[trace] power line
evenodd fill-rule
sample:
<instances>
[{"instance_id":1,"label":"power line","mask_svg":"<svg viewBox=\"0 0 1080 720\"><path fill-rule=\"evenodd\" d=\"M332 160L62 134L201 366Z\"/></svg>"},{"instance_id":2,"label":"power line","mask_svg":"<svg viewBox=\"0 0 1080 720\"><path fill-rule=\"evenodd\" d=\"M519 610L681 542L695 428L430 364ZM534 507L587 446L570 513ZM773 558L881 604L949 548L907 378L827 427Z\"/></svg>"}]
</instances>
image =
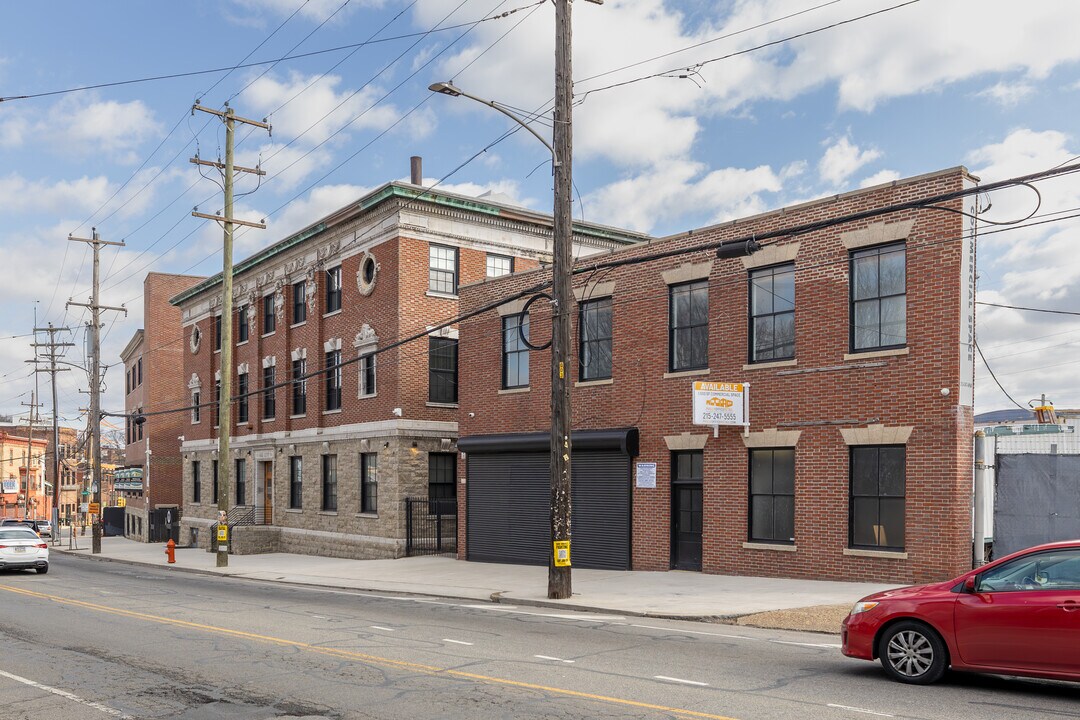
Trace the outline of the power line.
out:
<instances>
[{"instance_id":1,"label":"power line","mask_svg":"<svg viewBox=\"0 0 1080 720\"><path fill-rule=\"evenodd\" d=\"M1006 397L1015 405L1019 408L1026 411L1031 409L1022 405L1015 400L1005 389L1000 382L986 359L978 342L975 342L975 347L987 370L997 386Z\"/></svg>"},{"instance_id":2,"label":"power line","mask_svg":"<svg viewBox=\"0 0 1080 720\"><path fill-rule=\"evenodd\" d=\"M1080 312L1076 311L1055 310L1051 309L1027 307L981 301L976 301L974 304L979 305L1032 312L1076 316L1080 316Z\"/></svg>"}]
</instances>

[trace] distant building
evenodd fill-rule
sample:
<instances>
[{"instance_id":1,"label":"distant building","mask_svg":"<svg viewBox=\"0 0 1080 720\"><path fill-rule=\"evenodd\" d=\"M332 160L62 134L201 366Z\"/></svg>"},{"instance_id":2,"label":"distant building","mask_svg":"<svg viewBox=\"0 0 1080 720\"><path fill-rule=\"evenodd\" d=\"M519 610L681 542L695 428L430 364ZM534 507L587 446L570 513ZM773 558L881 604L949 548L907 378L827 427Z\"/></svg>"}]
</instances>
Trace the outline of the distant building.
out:
<instances>
[{"instance_id":1,"label":"distant building","mask_svg":"<svg viewBox=\"0 0 1080 720\"><path fill-rule=\"evenodd\" d=\"M52 499L45 482L45 461L48 444L44 437L31 439L5 430L0 432L0 517L23 517L47 519L51 516Z\"/></svg>"},{"instance_id":2,"label":"distant building","mask_svg":"<svg viewBox=\"0 0 1080 720\"><path fill-rule=\"evenodd\" d=\"M143 308L143 328L137 330L121 353L125 374L125 445L122 457L114 458L117 465L113 503L122 496L126 507L128 536L145 541L149 540L150 514L156 508L178 508L183 500L180 450L181 436L184 432L185 418L179 413L146 416L144 423L134 420L140 413L186 405L187 391L183 365L185 346L179 310L169 303L170 298L204 279L198 276L149 273L144 280Z\"/></svg>"}]
</instances>

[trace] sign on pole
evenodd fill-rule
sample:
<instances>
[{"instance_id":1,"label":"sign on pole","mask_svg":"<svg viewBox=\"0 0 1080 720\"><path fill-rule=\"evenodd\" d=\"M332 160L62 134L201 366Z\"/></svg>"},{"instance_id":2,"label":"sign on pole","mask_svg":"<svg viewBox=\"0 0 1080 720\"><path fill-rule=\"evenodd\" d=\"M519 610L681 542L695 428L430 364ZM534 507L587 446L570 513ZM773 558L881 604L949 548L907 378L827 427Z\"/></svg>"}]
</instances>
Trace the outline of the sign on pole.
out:
<instances>
[{"instance_id":1,"label":"sign on pole","mask_svg":"<svg viewBox=\"0 0 1080 720\"><path fill-rule=\"evenodd\" d=\"M718 426L742 426L747 433L749 429L748 407L749 383L736 383L697 381L693 384L693 423L697 425L709 425L714 427L714 436L718 435Z\"/></svg>"}]
</instances>

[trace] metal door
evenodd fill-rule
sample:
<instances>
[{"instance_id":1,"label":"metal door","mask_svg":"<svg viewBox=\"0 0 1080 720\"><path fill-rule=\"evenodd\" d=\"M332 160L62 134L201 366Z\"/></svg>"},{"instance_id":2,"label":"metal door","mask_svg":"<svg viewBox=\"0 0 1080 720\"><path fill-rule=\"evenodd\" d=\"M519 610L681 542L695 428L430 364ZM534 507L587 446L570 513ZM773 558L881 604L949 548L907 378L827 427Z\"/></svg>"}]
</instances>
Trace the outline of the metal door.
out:
<instances>
[{"instance_id":1,"label":"metal door","mask_svg":"<svg viewBox=\"0 0 1080 720\"><path fill-rule=\"evenodd\" d=\"M698 483L672 484L672 567L676 569L689 570L702 570L702 534L703 500L702 485Z\"/></svg>"}]
</instances>

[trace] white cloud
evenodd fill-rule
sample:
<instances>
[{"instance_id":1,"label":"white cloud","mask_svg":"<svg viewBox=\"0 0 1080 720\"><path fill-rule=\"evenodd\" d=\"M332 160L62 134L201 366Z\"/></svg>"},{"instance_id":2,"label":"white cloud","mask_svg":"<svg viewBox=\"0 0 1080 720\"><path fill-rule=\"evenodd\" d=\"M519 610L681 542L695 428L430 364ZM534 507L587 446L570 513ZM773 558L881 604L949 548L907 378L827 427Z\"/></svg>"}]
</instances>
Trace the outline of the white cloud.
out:
<instances>
[{"instance_id":1,"label":"white cloud","mask_svg":"<svg viewBox=\"0 0 1080 720\"><path fill-rule=\"evenodd\" d=\"M845 136L834 142L828 147L818 165L818 170L822 180L835 187L843 186L851 176L863 166L881 157L881 152L872 148L864 150L851 142L849 138Z\"/></svg>"},{"instance_id":2,"label":"white cloud","mask_svg":"<svg viewBox=\"0 0 1080 720\"><path fill-rule=\"evenodd\" d=\"M1004 107L1013 107L1030 97L1035 91L1035 87L1027 82L1010 83L1004 82L999 82L976 94L977 97L981 97Z\"/></svg>"},{"instance_id":3,"label":"white cloud","mask_svg":"<svg viewBox=\"0 0 1080 720\"><path fill-rule=\"evenodd\" d=\"M900 179L901 175L897 171L885 169L878 172L860 181L860 188L865 188L894 181Z\"/></svg>"}]
</instances>

